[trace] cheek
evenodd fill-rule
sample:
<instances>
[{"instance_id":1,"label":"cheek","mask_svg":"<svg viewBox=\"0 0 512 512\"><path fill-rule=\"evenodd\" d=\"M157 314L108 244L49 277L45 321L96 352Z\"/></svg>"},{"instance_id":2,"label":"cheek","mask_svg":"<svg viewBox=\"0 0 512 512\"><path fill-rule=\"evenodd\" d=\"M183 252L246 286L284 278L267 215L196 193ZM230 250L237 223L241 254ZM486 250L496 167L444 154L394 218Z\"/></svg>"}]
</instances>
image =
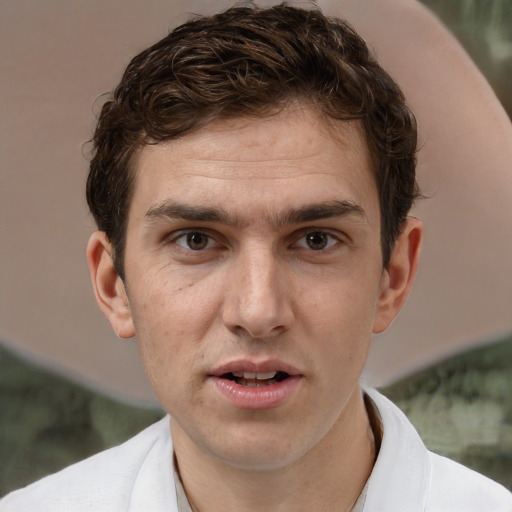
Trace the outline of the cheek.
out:
<instances>
[{"instance_id":1,"label":"cheek","mask_svg":"<svg viewBox=\"0 0 512 512\"><path fill-rule=\"evenodd\" d=\"M136 325L137 336L149 334L158 337L165 335L171 338L190 335L195 331L206 327L216 313L216 306L218 299L214 292L218 287L208 279L196 280L188 278L178 271L165 272L161 271L156 276L147 276L141 281L133 294L136 298L134 302L130 302Z\"/></svg>"},{"instance_id":2,"label":"cheek","mask_svg":"<svg viewBox=\"0 0 512 512\"><path fill-rule=\"evenodd\" d=\"M327 366L342 369L351 373L364 365L371 339L378 295L377 279L364 279L359 274L359 278L351 277L332 281L328 286L316 288L316 292L307 294L308 300L303 300L301 304L303 324L308 338L316 340L316 348L319 357L325 360Z\"/></svg>"},{"instance_id":3,"label":"cheek","mask_svg":"<svg viewBox=\"0 0 512 512\"><path fill-rule=\"evenodd\" d=\"M362 273L351 272L344 275L338 276L333 275L331 279L322 283L308 283L299 291L300 302L304 317L308 317L315 323L323 323L324 328L333 330L333 334L341 332L371 332L379 294L379 277L368 272L366 276Z\"/></svg>"},{"instance_id":4,"label":"cheek","mask_svg":"<svg viewBox=\"0 0 512 512\"><path fill-rule=\"evenodd\" d=\"M199 284L177 283L173 280L161 278L157 280L146 279L137 289L133 288L133 296L138 298L130 302L136 337L147 374L152 383L169 380L169 375L175 374L185 368L190 369L197 363L197 357L202 347L202 342L214 324L217 313L216 298Z\"/></svg>"}]
</instances>

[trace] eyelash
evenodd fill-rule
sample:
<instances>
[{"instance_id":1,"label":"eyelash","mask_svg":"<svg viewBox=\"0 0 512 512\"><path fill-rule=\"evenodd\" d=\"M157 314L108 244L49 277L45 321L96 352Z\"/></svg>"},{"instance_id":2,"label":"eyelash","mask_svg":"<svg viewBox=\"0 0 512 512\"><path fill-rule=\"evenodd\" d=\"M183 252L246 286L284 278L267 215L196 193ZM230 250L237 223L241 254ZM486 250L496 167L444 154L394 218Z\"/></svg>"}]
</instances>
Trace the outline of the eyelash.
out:
<instances>
[{"instance_id":1,"label":"eyelash","mask_svg":"<svg viewBox=\"0 0 512 512\"><path fill-rule=\"evenodd\" d=\"M194 230L190 230L185 232L180 233L171 241L180 247L184 249L192 250L192 251L197 252L204 251L202 250L213 248L207 246L212 244L210 243L215 241L213 236L203 231ZM206 242L206 246L199 249L194 249L189 246L187 248L186 245L192 239L190 238L195 235L199 235L207 238ZM186 241L183 245L178 242L182 240Z\"/></svg>"},{"instance_id":2,"label":"eyelash","mask_svg":"<svg viewBox=\"0 0 512 512\"><path fill-rule=\"evenodd\" d=\"M304 232L297 238L297 242L294 243L293 246L315 252L319 252L326 251L332 248L341 243L340 238L328 231L320 229L316 229L314 230L308 230ZM313 236L319 236L327 238L326 242L326 246L321 248L315 249L309 245L307 237L310 237L311 242L314 242ZM304 241L306 245L300 247L298 242Z\"/></svg>"},{"instance_id":3,"label":"eyelash","mask_svg":"<svg viewBox=\"0 0 512 512\"><path fill-rule=\"evenodd\" d=\"M315 229L309 228L293 235L294 242L289 246L292 248L309 250L313 252L321 252L326 251L342 243L341 238L324 229ZM215 248L212 244L219 246L219 244L216 240L215 236L203 230L188 230L186 231L177 233L169 242L174 244L186 250L197 252L201 252L206 250ZM312 248L306 238L308 237L319 236L327 238L325 247L321 247L317 249ZM206 238L206 243L204 247L193 249L189 244L193 235L199 235ZM301 240L305 243L301 246L300 244ZM313 238L309 239L314 242ZM183 243L178 242L183 241Z\"/></svg>"}]
</instances>

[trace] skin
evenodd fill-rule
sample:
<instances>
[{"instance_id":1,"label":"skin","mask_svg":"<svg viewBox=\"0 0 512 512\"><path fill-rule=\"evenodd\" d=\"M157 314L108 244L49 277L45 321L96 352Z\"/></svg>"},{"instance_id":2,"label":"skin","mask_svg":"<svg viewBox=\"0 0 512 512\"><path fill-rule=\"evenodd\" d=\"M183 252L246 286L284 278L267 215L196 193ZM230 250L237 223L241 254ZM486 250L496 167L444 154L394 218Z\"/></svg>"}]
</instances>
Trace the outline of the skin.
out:
<instances>
[{"instance_id":1,"label":"skin","mask_svg":"<svg viewBox=\"0 0 512 512\"><path fill-rule=\"evenodd\" d=\"M170 417L175 452L184 486L194 510L227 510L350 510L373 467L375 453L359 382L373 333L385 330L403 305L415 275L422 231L420 221L408 219L386 270L382 268L379 202L364 139L356 122L339 122L334 133L309 106L294 105L271 118L218 121L180 139L142 148L136 163L136 183L128 220L124 284L113 268L110 244L102 232L93 233L87 251L97 301L118 335L137 338L145 368L154 391ZM237 407L220 393L212 376L220 366L241 360L256 364L275 360L296 370L298 382L277 406L256 409Z\"/></svg>"}]
</instances>

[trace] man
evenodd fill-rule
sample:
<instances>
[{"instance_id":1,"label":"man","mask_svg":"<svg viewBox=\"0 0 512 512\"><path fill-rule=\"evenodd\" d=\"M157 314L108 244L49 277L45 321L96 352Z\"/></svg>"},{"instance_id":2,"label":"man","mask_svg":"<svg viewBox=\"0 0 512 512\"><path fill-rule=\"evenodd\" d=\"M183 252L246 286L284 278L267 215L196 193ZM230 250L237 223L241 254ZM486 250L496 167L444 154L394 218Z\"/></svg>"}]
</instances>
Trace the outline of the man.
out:
<instances>
[{"instance_id":1,"label":"man","mask_svg":"<svg viewBox=\"0 0 512 512\"><path fill-rule=\"evenodd\" d=\"M415 180L416 124L397 85L378 65L358 35L344 22L328 19L318 12L282 6L266 9L236 7L220 15L190 21L132 60L111 100L104 104L94 138L94 152L87 187L87 199L99 229L90 239L87 255L97 302L120 338L136 337L149 381L168 416L126 443L5 497L1 510L188 511L247 510L314 511L512 511L512 496L501 486L453 462L428 452L401 412L374 390L362 390L359 381L373 334L386 330L405 302L416 271L422 236L421 221L407 216L418 192Z\"/></svg>"}]
</instances>

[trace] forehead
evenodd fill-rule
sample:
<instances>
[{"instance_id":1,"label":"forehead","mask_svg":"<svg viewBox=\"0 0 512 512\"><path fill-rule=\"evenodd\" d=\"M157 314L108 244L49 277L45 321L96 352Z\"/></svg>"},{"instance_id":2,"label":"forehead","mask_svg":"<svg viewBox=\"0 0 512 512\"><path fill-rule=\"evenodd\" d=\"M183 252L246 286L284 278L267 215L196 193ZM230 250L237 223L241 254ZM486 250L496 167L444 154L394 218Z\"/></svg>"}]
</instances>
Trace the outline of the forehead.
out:
<instances>
[{"instance_id":1,"label":"forehead","mask_svg":"<svg viewBox=\"0 0 512 512\"><path fill-rule=\"evenodd\" d=\"M232 208L249 204L276 206L279 199L293 203L335 200L349 200L357 204L374 202L377 197L366 141L361 127L357 121L336 121L328 122L313 109L295 105L275 115L263 118L240 118L214 121L202 128L179 139L143 147L137 156L134 167L135 178L132 208L149 208L170 199L186 200L207 205L217 200L227 202Z\"/></svg>"}]
</instances>

